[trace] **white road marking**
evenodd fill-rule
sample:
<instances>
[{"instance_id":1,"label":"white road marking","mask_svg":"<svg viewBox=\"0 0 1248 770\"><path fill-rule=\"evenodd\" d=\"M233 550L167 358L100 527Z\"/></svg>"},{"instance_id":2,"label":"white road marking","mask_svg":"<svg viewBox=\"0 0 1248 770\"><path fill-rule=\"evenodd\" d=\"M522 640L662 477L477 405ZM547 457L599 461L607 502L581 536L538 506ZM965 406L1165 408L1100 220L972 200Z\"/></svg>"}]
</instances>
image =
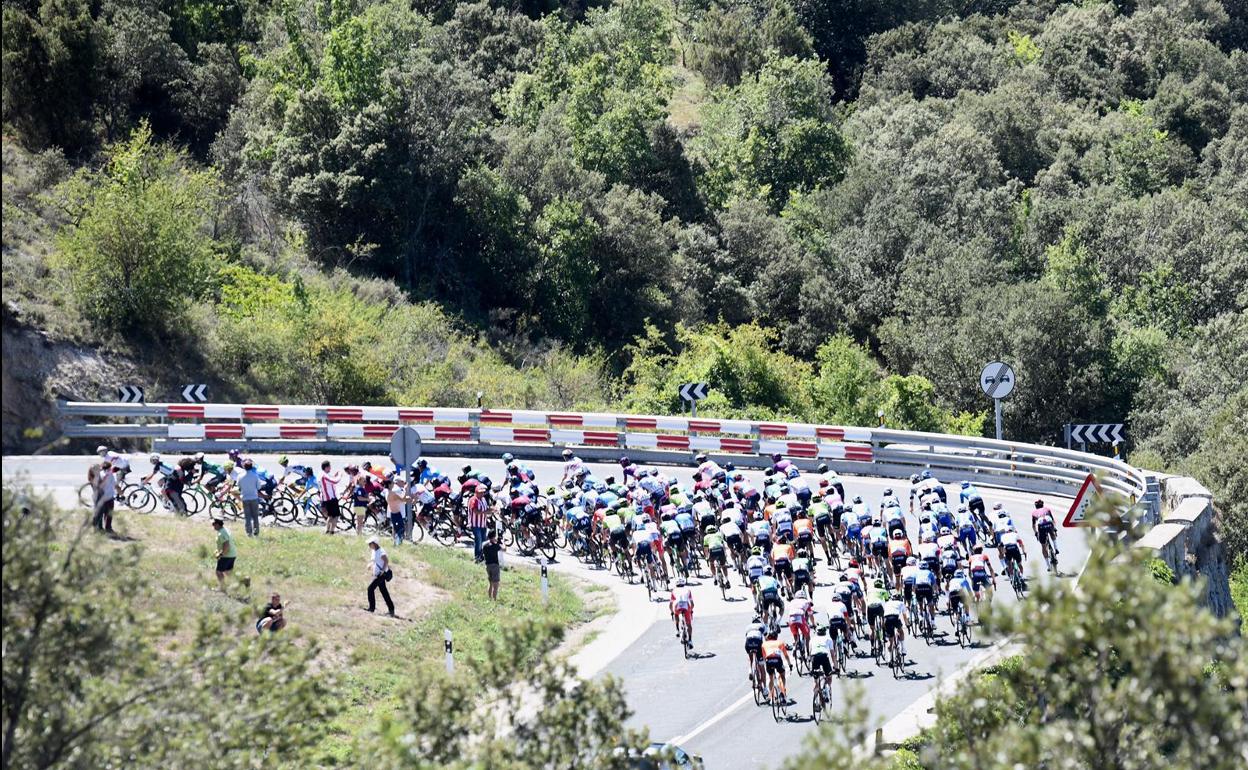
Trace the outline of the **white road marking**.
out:
<instances>
[{"instance_id":1,"label":"white road marking","mask_svg":"<svg viewBox=\"0 0 1248 770\"><path fill-rule=\"evenodd\" d=\"M753 693L749 692L720 712L700 724L687 734L672 738L669 743L679 745L684 744L711 727L753 699Z\"/></svg>"}]
</instances>

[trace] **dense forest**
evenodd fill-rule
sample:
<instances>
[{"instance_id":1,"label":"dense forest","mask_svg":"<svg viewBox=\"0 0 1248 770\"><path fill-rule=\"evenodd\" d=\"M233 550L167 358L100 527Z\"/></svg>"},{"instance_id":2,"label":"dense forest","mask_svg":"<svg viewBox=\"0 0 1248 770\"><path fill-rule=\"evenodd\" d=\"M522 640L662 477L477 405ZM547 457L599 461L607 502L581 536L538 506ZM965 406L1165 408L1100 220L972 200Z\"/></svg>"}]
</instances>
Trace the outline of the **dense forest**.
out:
<instances>
[{"instance_id":1,"label":"dense forest","mask_svg":"<svg viewBox=\"0 0 1248 770\"><path fill-rule=\"evenodd\" d=\"M490 404L678 411L675 384L694 377L713 384L705 411L872 424L978 433L991 428L975 375L988 359L1011 361L1020 380L1004 411L1008 436L1056 443L1066 421L1127 421L1133 460L1155 467L1196 472L1241 512L1248 498L1248 387L1248 4L1242 0L853 0L497 0L493 2L316 0L3 0L4 317L121 355L187 361L230 397L341 402L467 403L482 389Z\"/></svg>"}]
</instances>

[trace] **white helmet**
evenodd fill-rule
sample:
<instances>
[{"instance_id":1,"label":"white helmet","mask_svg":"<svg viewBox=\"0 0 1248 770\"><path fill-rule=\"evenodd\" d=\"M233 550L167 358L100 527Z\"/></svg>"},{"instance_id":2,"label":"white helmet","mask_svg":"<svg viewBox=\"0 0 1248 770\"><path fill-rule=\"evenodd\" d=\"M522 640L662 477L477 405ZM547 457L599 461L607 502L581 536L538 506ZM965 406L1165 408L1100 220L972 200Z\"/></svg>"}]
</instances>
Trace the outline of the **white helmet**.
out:
<instances>
[{"instance_id":1,"label":"white helmet","mask_svg":"<svg viewBox=\"0 0 1248 770\"><path fill-rule=\"evenodd\" d=\"M205 457L204 453L202 452L197 452L194 458L197 462L199 461L203 461Z\"/></svg>"},{"instance_id":2,"label":"white helmet","mask_svg":"<svg viewBox=\"0 0 1248 770\"><path fill-rule=\"evenodd\" d=\"M104 445L99 445L96 450L96 453L101 457L107 454L108 450L108 447Z\"/></svg>"}]
</instances>

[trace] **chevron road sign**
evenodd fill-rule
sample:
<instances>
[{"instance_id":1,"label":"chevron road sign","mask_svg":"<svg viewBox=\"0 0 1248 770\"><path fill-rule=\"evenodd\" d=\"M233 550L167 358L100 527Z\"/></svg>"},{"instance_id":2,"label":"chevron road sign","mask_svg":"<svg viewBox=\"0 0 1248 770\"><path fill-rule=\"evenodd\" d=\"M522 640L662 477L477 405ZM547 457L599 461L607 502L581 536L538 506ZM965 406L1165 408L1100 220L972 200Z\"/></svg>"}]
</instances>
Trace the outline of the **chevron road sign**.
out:
<instances>
[{"instance_id":1,"label":"chevron road sign","mask_svg":"<svg viewBox=\"0 0 1248 770\"><path fill-rule=\"evenodd\" d=\"M707 383L689 383L682 385L679 389L679 395L684 401L694 402L705 398L709 387Z\"/></svg>"},{"instance_id":2,"label":"chevron road sign","mask_svg":"<svg viewBox=\"0 0 1248 770\"><path fill-rule=\"evenodd\" d=\"M198 402L202 403L208 400L205 393L206 389L206 384L188 384L181 391L182 400L186 402Z\"/></svg>"},{"instance_id":3,"label":"chevron road sign","mask_svg":"<svg viewBox=\"0 0 1248 770\"><path fill-rule=\"evenodd\" d=\"M119 400L124 403L141 403L145 401L145 393L143 388L137 386L123 385L118 387Z\"/></svg>"},{"instance_id":4,"label":"chevron road sign","mask_svg":"<svg viewBox=\"0 0 1248 770\"><path fill-rule=\"evenodd\" d=\"M1082 424L1070 426L1070 438L1072 442L1087 443L1114 443L1123 441L1124 424Z\"/></svg>"}]
</instances>

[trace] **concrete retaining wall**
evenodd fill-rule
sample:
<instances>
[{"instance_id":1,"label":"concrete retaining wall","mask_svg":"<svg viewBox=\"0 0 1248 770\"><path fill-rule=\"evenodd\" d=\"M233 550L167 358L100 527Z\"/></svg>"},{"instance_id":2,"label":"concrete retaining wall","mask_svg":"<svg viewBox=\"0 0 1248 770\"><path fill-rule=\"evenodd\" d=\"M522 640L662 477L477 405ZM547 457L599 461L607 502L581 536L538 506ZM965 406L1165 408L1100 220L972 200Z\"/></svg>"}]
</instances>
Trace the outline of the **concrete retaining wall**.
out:
<instances>
[{"instance_id":1,"label":"concrete retaining wall","mask_svg":"<svg viewBox=\"0 0 1248 770\"><path fill-rule=\"evenodd\" d=\"M1200 575L1206 582L1206 601L1211 610L1221 617L1232 611L1229 584L1229 568L1215 525L1216 513L1210 491L1193 478L1173 476L1161 479L1162 503L1161 522L1136 543L1136 547L1150 549L1171 568L1177 577L1194 578Z\"/></svg>"}]
</instances>

